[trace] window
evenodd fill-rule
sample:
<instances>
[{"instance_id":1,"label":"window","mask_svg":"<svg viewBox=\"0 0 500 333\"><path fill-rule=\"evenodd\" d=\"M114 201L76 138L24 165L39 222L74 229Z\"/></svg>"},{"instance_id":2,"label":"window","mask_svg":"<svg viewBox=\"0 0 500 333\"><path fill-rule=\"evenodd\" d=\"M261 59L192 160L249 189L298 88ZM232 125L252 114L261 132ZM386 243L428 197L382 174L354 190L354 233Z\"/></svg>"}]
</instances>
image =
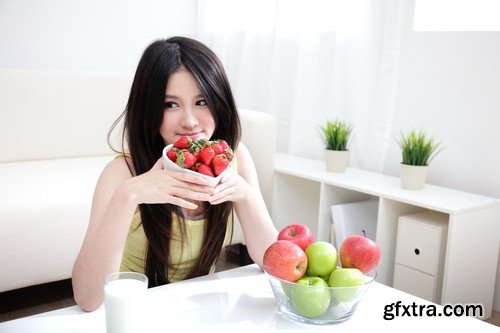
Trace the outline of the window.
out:
<instances>
[{"instance_id":1,"label":"window","mask_svg":"<svg viewBox=\"0 0 500 333\"><path fill-rule=\"evenodd\" d=\"M415 0L415 6L413 26L413 31L500 31L500 0Z\"/></svg>"}]
</instances>

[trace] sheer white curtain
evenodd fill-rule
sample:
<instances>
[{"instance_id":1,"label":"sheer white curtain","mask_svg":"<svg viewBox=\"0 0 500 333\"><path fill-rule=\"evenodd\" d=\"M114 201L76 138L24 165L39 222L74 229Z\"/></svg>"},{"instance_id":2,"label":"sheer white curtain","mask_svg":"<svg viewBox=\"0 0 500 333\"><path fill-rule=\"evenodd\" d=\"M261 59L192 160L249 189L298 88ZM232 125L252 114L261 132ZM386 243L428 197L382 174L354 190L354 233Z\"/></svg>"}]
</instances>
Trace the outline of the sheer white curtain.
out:
<instances>
[{"instance_id":1,"label":"sheer white curtain","mask_svg":"<svg viewBox=\"0 0 500 333\"><path fill-rule=\"evenodd\" d=\"M323 144L317 128L327 119L341 118L351 122L355 128L349 147L351 151L351 166L378 171L382 171L391 137L391 127L397 81L400 40L403 26L403 8L405 1L391 0L374 1L370 0L337 1L317 0L256 0L252 1L232 0L198 0L197 24L196 37L208 44L220 57L227 71L239 107L255 109L273 114L278 118L278 151L323 160Z\"/></svg>"}]
</instances>

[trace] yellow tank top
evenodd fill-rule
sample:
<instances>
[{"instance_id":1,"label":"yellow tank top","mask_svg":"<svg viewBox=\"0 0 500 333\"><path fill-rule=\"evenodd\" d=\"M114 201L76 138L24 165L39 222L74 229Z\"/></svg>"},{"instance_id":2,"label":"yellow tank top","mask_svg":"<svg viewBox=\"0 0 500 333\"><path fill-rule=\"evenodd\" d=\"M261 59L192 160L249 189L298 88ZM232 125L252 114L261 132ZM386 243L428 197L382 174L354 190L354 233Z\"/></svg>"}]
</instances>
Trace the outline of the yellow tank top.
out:
<instances>
[{"instance_id":1,"label":"yellow tank top","mask_svg":"<svg viewBox=\"0 0 500 333\"><path fill-rule=\"evenodd\" d=\"M186 242L182 244L181 237L180 220L176 214L172 214L172 237L170 241L170 258L173 264L177 269L173 271L168 270L167 274L169 281L174 282L184 280L191 270L200 254L206 220L205 218L184 219L186 234ZM145 272L146 256L147 245L148 241L141 222L140 212L139 211L134 214L128 233L120 267L120 271L129 271L143 273ZM230 216L223 244L223 246L229 245L231 240L232 220ZM236 159L232 159L231 165L237 173L237 166ZM211 273L215 270L215 264L212 268ZM118 155L117 157L123 157L123 155Z\"/></svg>"},{"instance_id":2,"label":"yellow tank top","mask_svg":"<svg viewBox=\"0 0 500 333\"><path fill-rule=\"evenodd\" d=\"M196 262L200 252L202 243L206 219L184 219L186 230L186 242L181 242L181 237L180 220L177 215L172 214L172 237L170 241L170 254L172 263L177 269L174 271L167 271L169 281L173 282L177 281L184 280ZM123 254L120 271L130 271L144 273L146 261L147 239L141 221L140 211L134 214L134 216L128 234ZM230 241L232 222L229 220L224 241L224 246L229 245Z\"/></svg>"}]
</instances>

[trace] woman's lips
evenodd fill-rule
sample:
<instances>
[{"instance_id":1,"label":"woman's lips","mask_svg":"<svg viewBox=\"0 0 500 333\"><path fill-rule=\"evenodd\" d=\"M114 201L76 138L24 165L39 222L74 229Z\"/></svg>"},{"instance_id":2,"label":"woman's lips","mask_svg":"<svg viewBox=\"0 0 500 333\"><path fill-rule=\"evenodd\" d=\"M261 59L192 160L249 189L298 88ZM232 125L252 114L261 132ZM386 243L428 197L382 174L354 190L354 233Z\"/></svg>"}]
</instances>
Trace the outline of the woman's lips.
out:
<instances>
[{"instance_id":1,"label":"woman's lips","mask_svg":"<svg viewBox=\"0 0 500 333\"><path fill-rule=\"evenodd\" d=\"M200 139L198 138L201 136L202 132L197 132L195 133L186 133L178 135L180 136L187 136L194 140Z\"/></svg>"}]
</instances>

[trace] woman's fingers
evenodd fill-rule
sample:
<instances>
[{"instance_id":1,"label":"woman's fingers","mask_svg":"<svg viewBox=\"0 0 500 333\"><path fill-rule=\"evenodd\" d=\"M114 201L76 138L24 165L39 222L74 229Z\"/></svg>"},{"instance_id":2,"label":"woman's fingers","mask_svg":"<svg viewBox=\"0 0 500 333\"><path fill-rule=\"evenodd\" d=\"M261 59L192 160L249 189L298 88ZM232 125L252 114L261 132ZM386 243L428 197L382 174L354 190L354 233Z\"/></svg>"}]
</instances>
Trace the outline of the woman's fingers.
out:
<instances>
[{"instance_id":1,"label":"woman's fingers","mask_svg":"<svg viewBox=\"0 0 500 333\"><path fill-rule=\"evenodd\" d=\"M215 188L215 192L214 193L209 201L212 204L218 204L223 202L230 201L237 202L246 198L250 190L250 186L248 184L242 177L235 173L231 175L225 176L221 181Z\"/></svg>"},{"instance_id":2,"label":"woman's fingers","mask_svg":"<svg viewBox=\"0 0 500 333\"><path fill-rule=\"evenodd\" d=\"M166 171L170 176L176 179L184 182L196 184L204 186L208 186L209 182L205 179L203 177L185 172L177 171L173 170L170 170Z\"/></svg>"},{"instance_id":3,"label":"woman's fingers","mask_svg":"<svg viewBox=\"0 0 500 333\"><path fill-rule=\"evenodd\" d=\"M221 203L227 201L232 201L232 196L234 193L234 188L230 187L222 190L218 192L211 196L209 202L213 205Z\"/></svg>"},{"instance_id":4,"label":"woman's fingers","mask_svg":"<svg viewBox=\"0 0 500 333\"><path fill-rule=\"evenodd\" d=\"M225 175L222 178L220 182L221 183L225 183L231 179L233 179L236 174L236 173L233 168L228 168Z\"/></svg>"},{"instance_id":5,"label":"woman's fingers","mask_svg":"<svg viewBox=\"0 0 500 333\"><path fill-rule=\"evenodd\" d=\"M220 183L215 187L215 191L213 192L217 193L221 192L227 189L228 188L235 186L238 182L238 180L236 176L234 175L228 175L230 176L225 176L222 178Z\"/></svg>"},{"instance_id":6,"label":"woman's fingers","mask_svg":"<svg viewBox=\"0 0 500 333\"><path fill-rule=\"evenodd\" d=\"M185 208L190 209L196 209L198 206L195 204L178 197L172 196L171 195L169 199L169 203Z\"/></svg>"},{"instance_id":7,"label":"woman's fingers","mask_svg":"<svg viewBox=\"0 0 500 333\"><path fill-rule=\"evenodd\" d=\"M168 202L183 207L192 209L198 206L185 200L204 201L209 201L215 192L214 188L209 187L207 180L200 176L183 172L172 170L158 170L162 168L161 158L146 175L139 176L141 185L146 191L143 191L144 195L142 199L143 203ZM147 190L148 188L152 191Z\"/></svg>"},{"instance_id":8,"label":"woman's fingers","mask_svg":"<svg viewBox=\"0 0 500 333\"><path fill-rule=\"evenodd\" d=\"M197 192L206 194L211 195L215 193L215 189L210 187L181 181L174 178L169 184L170 187L175 188L183 189L185 190L189 190L193 192Z\"/></svg>"},{"instance_id":9,"label":"woman's fingers","mask_svg":"<svg viewBox=\"0 0 500 333\"><path fill-rule=\"evenodd\" d=\"M184 188L176 187L172 187L170 190L170 194L179 197L187 199L190 199L198 201L208 201L212 198L210 193L203 193Z\"/></svg>"}]
</instances>

